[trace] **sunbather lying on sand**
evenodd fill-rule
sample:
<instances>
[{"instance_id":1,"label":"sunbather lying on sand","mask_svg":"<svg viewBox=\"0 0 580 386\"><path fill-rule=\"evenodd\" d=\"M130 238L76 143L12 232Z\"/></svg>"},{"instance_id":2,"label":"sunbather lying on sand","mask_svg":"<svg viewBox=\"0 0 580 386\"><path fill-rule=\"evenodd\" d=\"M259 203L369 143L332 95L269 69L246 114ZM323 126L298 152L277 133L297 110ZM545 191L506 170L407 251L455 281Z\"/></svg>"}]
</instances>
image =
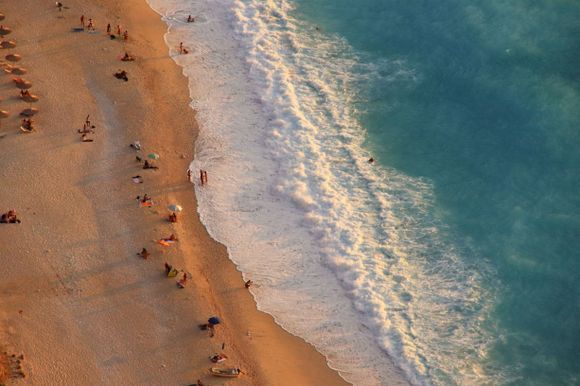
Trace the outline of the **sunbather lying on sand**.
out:
<instances>
[{"instance_id":1,"label":"sunbather lying on sand","mask_svg":"<svg viewBox=\"0 0 580 386\"><path fill-rule=\"evenodd\" d=\"M88 138L87 133L83 133L81 137L81 142L93 142L94 140L90 138Z\"/></svg>"},{"instance_id":2,"label":"sunbather lying on sand","mask_svg":"<svg viewBox=\"0 0 580 386\"><path fill-rule=\"evenodd\" d=\"M121 79L127 81L128 81L128 79L127 72L123 70L119 70L119 71L114 74L114 75L117 79Z\"/></svg>"},{"instance_id":3,"label":"sunbather lying on sand","mask_svg":"<svg viewBox=\"0 0 580 386\"><path fill-rule=\"evenodd\" d=\"M136 200L140 200L141 204L142 203L150 202L152 200L150 196L147 195L149 194L144 194L142 198L140 195L136 197Z\"/></svg>"},{"instance_id":4,"label":"sunbather lying on sand","mask_svg":"<svg viewBox=\"0 0 580 386\"><path fill-rule=\"evenodd\" d=\"M178 287L183 289L186 285L187 281L188 278L187 273L184 272L182 277L181 280L178 281L177 284Z\"/></svg>"},{"instance_id":5,"label":"sunbather lying on sand","mask_svg":"<svg viewBox=\"0 0 580 386\"><path fill-rule=\"evenodd\" d=\"M219 363L224 362L227 358L227 356L225 354L221 353L219 354L215 354L212 356L210 356L210 360L214 363Z\"/></svg>"},{"instance_id":6,"label":"sunbather lying on sand","mask_svg":"<svg viewBox=\"0 0 580 386\"><path fill-rule=\"evenodd\" d=\"M123 61L134 61L135 59L135 57L131 55L126 52L125 52L124 56L120 59Z\"/></svg>"},{"instance_id":7,"label":"sunbather lying on sand","mask_svg":"<svg viewBox=\"0 0 580 386\"><path fill-rule=\"evenodd\" d=\"M23 119L21 122L21 129L30 132L34 131L33 121L30 119Z\"/></svg>"},{"instance_id":8,"label":"sunbather lying on sand","mask_svg":"<svg viewBox=\"0 0 580 386\"><path fill-rule=\"evenodd\" d=\"M154 165L153 165L146 160L144 164L143 169L158 169L158 167Z\"/></svg>"}]
</instances>

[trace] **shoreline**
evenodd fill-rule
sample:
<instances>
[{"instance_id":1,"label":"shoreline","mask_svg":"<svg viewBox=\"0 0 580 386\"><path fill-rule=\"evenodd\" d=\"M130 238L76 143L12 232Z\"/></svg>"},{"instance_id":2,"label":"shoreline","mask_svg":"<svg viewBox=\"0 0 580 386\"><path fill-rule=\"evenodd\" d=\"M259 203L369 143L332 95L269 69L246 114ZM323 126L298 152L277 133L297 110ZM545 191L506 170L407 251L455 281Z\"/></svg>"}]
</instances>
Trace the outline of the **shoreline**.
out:
<instances>
[{"instance_id":1,"label":"shoreline","mask_svg":"<svg viewBox=\"0 0 580 386\"><path fill-rule=\"evenodd\" d=\"M1 338L10 350L25 353L24 369L30 384L86 384L98 379L105 383L190 383L199 378L210 385L217 382L205 375L212 364L206 359L226 341L227 365L238 365L246 371L237 384L347 384L326 365L326 359L303 340L285 331L268 315L257 310L253 297L243 287L242 277L228 257L224 247L210 239L197 214L195 197L185 175L193 150L195 119L184 83L180 69L169 56L163 38L166 26L144 0L129 0L120 5L111 0L88 5L72 0L60 15L52 3L39 13L33 0L4 6L5 24L12 26L18 45L14 52L19 52L40 97L37 133L27 137L13 133L15 118L3 121L1 145L9 149L0 159L6 166L2 176L13 183L0 189L4 210L14 207L24 220L19 226L4 225L0 234L0 262L9 268L2 289ZM129 32L128 51L139 58L135 63L121 63L115 58L123 52L122 42L109 40L102 34L107 21L124 24ZM127 145L138 138L147 150L161 153L160 171L141 171ZM163 277L163 259L188 270L195 279L180 293L171 280ZM94 143L79 143L74 133L88 112L98 127ZM213 341L195 327L214 313L225 319ZM82 14L94 16L98 34L68 32ZM175 227L166 222L164 206L177 200L185 209ZM147 192L160 204L151 210L134 207L133 196ZM173 249L163 250L150 241L173 232L181 239ZM126 85L111 76L119 67L128 71L130 80ZM134 256L145 244L155 256L143 262ZM130 176L142 173L146 189L131 184ZM8 98L12 89L5 87L1 93ZM3 77L2 85L11 83L8 76Z\"/></svg>"}]
</instances>

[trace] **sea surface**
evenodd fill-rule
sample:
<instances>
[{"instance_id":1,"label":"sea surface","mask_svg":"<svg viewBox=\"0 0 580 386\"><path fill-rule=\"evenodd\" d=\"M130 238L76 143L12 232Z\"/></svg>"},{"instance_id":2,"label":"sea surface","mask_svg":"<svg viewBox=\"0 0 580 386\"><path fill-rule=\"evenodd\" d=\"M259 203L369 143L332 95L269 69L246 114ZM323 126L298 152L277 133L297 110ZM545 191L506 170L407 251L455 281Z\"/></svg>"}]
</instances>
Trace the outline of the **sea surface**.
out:
<instances>
[{"instance_id":1,"label":"sea surface","mask_svg":"<svg viewBox=\"0 0 580 386\"><path fill-rule=\"evenodd\" d=\"M257 284L251 289L261 309L273 315L282 327L312 343L347 380L357 385L415 384L420 385L580 385L580 15L580 2L568 0L505 1L419 0L147 0L168 25L167 41L171 54L186 74L201 127L192 168L208 170L209 186L196 188L200 216L212 236L227 246L230 256L245 276ZM179 41L191 51L186 55L177 54ZM185 23L188 15L196 17L194 23Z\"/></svg>"}]
</instances>

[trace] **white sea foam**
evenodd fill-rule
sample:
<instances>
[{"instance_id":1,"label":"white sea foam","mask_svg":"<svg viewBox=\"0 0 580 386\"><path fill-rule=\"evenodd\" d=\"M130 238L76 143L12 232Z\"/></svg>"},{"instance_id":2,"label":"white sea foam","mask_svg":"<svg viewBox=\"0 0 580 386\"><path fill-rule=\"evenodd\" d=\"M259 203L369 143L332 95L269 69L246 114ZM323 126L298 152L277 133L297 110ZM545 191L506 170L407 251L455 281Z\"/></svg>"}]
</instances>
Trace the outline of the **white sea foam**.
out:
<instances>
[{"instance_id":1,"label":"white sea foam","mask_svg":"<svg viewBox=\"0 0 580 386\"><path fill-rule=\"evenodd\" d=\"M364 135L352 107L357 96L353 86L362 77L414 81L418 76L401 61L363 64L344 40L323 34L291 17L291 4L285 1L231 0L148 0L170 27L166 39L175 60L188 78L201 127L192 168L208 170L209 186L197 189L200 217L213 237L227 246L231 258L245 275L259 285L252 288L260 309L272 314L282 327L312 343L345 378L356 385L473 383L486 382L485 371L474 367L486 356L487 338L480 326L487 312L482 299L491 295L481 288L479 272L466 264L455 247L444 241L442 226L432 213L432 188L428 182L365 162L370 156L363 147ZM182 40L192 53L178 56L175 48ZM184 22L189 14L195 16L195 23Z\"/></svg>"}]
</instances>

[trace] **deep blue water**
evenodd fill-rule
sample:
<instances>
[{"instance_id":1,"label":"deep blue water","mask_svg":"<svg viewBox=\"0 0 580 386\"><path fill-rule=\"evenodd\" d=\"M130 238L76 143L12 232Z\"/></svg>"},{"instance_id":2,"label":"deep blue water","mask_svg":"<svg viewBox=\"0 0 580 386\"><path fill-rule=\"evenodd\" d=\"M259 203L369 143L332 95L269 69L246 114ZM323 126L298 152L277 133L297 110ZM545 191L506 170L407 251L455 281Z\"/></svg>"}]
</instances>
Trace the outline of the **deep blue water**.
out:
<instances>
[{"instance_id":1,"label":"deep blue water","mask_svg":"<svg viewBox=\"0 0 580 386\"><path fill-rule=\"evenodd\" d=\"M564 0L542 1L492 1L442 0L437 2L412 0L297 0L294 15L318 25L323 33L341 36L352 46L362 62L395 63L413 75L358 84L360 120L368 134L368 146L379 163L412 176L424 177L433 183L437 213L449 227L456 242L469 245L489 261L495 270L500 290L487 325L496 336L488 360L488 368L500 368L509 373L508 383L547 385L580 384L580 2Z\"/></svg>"}]
</instances>

